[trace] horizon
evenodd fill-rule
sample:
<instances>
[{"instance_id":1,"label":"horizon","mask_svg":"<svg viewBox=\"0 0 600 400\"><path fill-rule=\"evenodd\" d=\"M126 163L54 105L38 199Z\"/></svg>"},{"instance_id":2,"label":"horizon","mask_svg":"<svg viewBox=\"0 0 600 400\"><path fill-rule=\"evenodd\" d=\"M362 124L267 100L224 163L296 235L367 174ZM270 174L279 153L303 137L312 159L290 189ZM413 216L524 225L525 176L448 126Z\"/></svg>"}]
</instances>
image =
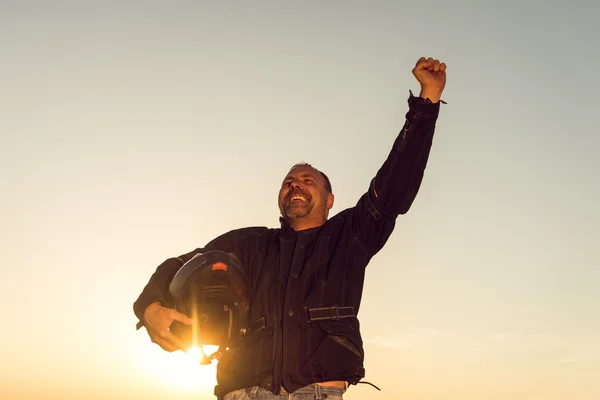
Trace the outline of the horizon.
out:
<instances>
[{"instance_id":1,"label":"horizon","mask_svg":"<svg viewBox=\"0 0 600 400\"><path fill-rule=\"evenodd\" d=\"M395 232L367 268L359 317L365 350L365 379L383 390L364 385L351 386L343 398L382 400L595 400L600 398L600 288L599 133L596 122L600 33L596 21L600 5L532 2L313 2L114 2L0 2L0 85L0 173L3 183L0 240L4 262L0 284L2 314L0 396L5 400L85 399L213 399L214 366L200 366L181 352L170 354L151 343L144 329L136 330L132 305L157 266L165 259L192 251L227 231L248 226L278 227L277 193L282 179L293 164L305 161L328 174L336 199L330 217L355 204L384 160L405 120L409 90L418 95L419 85L410 71L422 55L447 63L447 81L431 153L421 188L409 212L397 218Z\"/></svg>"}]
</instances>

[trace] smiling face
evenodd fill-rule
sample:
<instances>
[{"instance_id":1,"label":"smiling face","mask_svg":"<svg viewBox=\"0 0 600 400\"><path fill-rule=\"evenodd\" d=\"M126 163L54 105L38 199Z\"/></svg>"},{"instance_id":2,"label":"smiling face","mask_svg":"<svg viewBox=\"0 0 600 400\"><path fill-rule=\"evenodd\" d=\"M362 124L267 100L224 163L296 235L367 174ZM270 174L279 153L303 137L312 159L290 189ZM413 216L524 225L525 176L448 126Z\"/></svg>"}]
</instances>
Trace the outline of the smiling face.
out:
<instances>
[{"instance_id":1,"label":"smiling face","mask_svg":"<svg viewBox=\"0 0 600 400\"><path fill-rule=\"evenodd\" d=\"M334 196L326 188L326 184L325 179L321 173L309 166L300 166L292 168L283 181L279 194L279 207L282 217L296 230L302 230L323 225L327 218L329 209L333 206Z\"/></svg>"}]
</instances>

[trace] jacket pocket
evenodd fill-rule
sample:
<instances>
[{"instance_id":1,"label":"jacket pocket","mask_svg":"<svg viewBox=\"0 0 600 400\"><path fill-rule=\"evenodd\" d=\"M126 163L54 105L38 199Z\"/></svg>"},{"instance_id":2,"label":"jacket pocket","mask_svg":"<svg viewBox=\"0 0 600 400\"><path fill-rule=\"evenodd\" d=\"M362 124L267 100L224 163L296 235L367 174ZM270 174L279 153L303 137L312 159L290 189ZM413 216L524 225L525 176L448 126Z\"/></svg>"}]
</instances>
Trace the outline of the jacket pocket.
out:
<instances>
[{"instance_id":1,"label":"jacket pocket","mask_svg":"<svg viewBox=\"0 0 600 400\"><path fill-rule=\"evenodd\" d=\"M249 376L254 376L259 374L265 367L265 361L263 345L264 343L264 333L257 333L243 341L239 346L231 348L225 352L217 364L217 381L225 387L235 384L244 383L239 380L244 379Z\"/></svg>"},{"instance_id":2,"label":"jacket pocket","mask_svg":"<svg viewBox=\"0 0 600 400\"><path fill-rule=\"evenodd\" d=\"M307 324L307 343L299 343L299 350L298 371L300 376L311 381L354 380L358 381L362 377L361 372L363 367L364 353L362 347L362 342L358 329L358 321L354 318L346 318L338 320L325 320ZM354 323L347 321L354 319Z\"/></svg>"},{"instance_id":3,"label":"jacket pocket","mask_svg":"<svg viewBox=\"0 0 600 400\"><path fill-rule=\"evenodd\" d=\"M362 340L359 331L359 321L355 318L345 318L338 320L329 320L319 321L319 325L325 334L327 339L333 342L339 346L352 353L362 361L364 358L364 353Z\"/></svg>"}]
</instances>

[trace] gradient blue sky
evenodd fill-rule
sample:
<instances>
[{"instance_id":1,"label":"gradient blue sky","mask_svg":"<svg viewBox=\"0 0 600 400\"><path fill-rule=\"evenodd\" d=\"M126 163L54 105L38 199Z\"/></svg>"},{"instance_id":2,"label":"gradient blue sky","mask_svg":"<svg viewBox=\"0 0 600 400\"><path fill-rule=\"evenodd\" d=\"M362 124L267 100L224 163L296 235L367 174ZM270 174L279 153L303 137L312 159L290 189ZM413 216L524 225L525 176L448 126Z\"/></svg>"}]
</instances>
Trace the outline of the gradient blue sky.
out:
<instances>
[{"instance_id":1,"label":"gradient blue sky","mask_svg":"<svg viewBox=\"0 0 600 400\"><path fill-rule=\"evenodd\" d=\"M360 318L366 349L366 379L383 388L380 393L366 385L350 388L345 399L494 400L600 399L600 181L599 132L595 116L599 108L600 6L581 1L429 1L425 2L289 1L218 2L184 1L0 1L0 176L2 180L0 245L3 257L0 279L1 342L0 395L3 399L93 398L98 399L211 399L215 367L199 367L182 355L165 353L150 342L144 330L136 331L132 304L156 266L166 258L189 251L228 230L247 225L278 226L277 189L289 167L300 160L310 162L330 175L336 197L335 213L355 203L379 167L403 123L409 89L419 92L410 70L419 56L433 56L448 63L448 82L425 181L410 213L398 220L396 232L368 268Z\"/></svg>"}]
</instances>

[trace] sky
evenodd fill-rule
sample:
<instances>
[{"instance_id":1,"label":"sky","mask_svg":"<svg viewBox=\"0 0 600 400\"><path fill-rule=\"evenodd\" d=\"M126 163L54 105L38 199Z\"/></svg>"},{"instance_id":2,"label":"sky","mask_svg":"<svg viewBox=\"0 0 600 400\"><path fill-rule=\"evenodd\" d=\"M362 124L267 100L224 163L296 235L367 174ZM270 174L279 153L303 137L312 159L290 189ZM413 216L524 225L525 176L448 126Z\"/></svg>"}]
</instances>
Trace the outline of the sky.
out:
<instances>
[{"instance_id":1,"label":"sky","mask_svg":"<svg viewBox=\"0 0 600 400\"><path fill-rule=\"evenodd\" d=\"M410 212L400 217L388 243L368 266L359 318L365 346L366 379L382 389L381 393L366 384L349 388L344 399L479 400L590 400L600 398L600 156L600 137L595 116L599 109L600 5L581 1L429 1L425 2L359 1L0 1L0 249L4 263L0 269L0 397L9 400L84 398L89 399L213 399L215 366L199 366L189 354L164 352L150 341L144 329L136 331L132 305L156 267L167 258L187 252L232 229L247 226L278 226L277 190L291 164L308 161L329 175L336 198L333 214L353 205L367 188L403 125L409 92L420 89L410 70L421 55L447 62L447 87L423 184Z\"/></svg>"}]
</instances>

